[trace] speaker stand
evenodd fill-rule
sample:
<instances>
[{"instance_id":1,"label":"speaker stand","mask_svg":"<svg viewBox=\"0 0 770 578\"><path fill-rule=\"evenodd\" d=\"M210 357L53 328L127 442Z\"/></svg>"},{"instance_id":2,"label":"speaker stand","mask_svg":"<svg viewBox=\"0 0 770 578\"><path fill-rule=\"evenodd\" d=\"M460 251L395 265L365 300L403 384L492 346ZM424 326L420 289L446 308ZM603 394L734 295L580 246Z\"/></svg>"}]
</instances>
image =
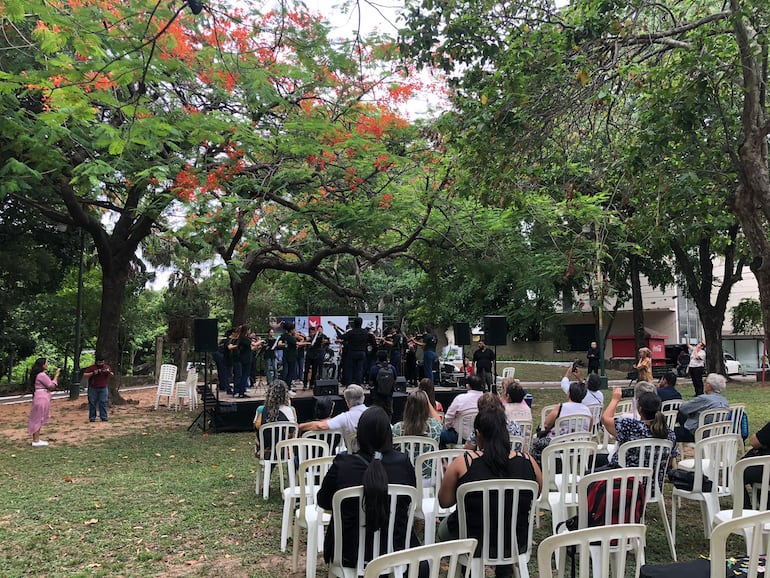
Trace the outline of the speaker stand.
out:
<instances>
[{"instance_id":1,"label":"speaker stand","mask_svg":"<svg viewBox=\"0 0 770 578\"><path fill-rule=\"evenodd\" d=\"M213 426L216 409L219 403L219 388L215 386L216 394L216 398L211 392L208 376L208 352L204 352L204 380L203 387L199 390L201 394L203 408L187 429L189 433L196 426L201 429L205 434L208 426Z\"/></svg>"},{"instance_id":2,"label":"speaker stand","mask_svg":"<svg viewBox=\"0 0 770 578\"><path fill-rule=\"evenodd\" d=\"M493 373L492 392L496 395L498 394L497 383L497 345L493 345L494 349L495 357L493 361Z\"/></svg>"}]
</instances>

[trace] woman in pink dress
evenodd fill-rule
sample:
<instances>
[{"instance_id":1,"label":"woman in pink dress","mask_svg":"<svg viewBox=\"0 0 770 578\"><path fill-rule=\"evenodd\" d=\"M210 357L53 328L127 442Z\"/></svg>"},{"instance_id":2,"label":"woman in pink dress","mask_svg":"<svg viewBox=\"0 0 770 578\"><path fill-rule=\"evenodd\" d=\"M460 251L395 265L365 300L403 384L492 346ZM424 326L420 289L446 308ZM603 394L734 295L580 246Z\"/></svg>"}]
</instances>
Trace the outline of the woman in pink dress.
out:
<instances>
[{"instance_id":1,"label":"woman in pink dress","mask_svg":"<svg viewBox=\"0 0 770 578\"><path fill-rule=\"evenodd\" d=\"M42 425L47 424L50 420L50 401L52 396L52 392L58 385L57 381L61 370L57 368L53 380L45 373L49 366L46 358L38 358L33 365L30 375L30 382L34 387L33 400L28 422L28 432L32 437L32 447L39 447L47 446L48 442L40 439L40 432Z\"/></svg>"}]
</instances>

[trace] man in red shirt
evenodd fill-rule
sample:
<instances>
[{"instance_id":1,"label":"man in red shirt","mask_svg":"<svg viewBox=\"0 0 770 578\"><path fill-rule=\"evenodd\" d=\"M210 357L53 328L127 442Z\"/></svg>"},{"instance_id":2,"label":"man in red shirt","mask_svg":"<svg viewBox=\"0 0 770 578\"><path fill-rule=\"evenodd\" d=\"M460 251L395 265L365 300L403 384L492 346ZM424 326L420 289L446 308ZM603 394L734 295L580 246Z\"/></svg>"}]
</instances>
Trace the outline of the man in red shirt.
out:
<instances>
[{"instance_id":1,"label":"man in red shirt","mask_svg":"<svg viewBox=\"0 0 770 578\"><path fill-rule=\"evenodd\" d=\"M95 422L98 403L99 415L102 422L108 422L107 408L108 404L108 384L109 380L114 374L109 366L105 363L103 355L96 353L96 363L88 367L84 370L83 376L88 379L89 422Z\"/></svg>"}]
</instances>

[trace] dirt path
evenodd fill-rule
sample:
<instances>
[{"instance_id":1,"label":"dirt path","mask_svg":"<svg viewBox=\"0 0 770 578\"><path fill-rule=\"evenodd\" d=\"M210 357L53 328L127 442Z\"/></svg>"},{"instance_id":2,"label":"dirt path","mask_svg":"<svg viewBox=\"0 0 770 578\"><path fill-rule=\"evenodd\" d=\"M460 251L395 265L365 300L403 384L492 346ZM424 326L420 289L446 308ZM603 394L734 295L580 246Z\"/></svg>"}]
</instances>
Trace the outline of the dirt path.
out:
<instances>
[{"instance_id":1,"label":"dirt path","mask_svg":"<svg viewBox=\"0 0 770 578\"><path fill-rule=\"evenodd\" d=\"M62 443L76 445L93 438L94 434L103 439L125 434L127 430L142 429L158 422L152 419L154 408L156 388L146 388L121 390L122 395L130 402L126 405L109 407L109 421L90 423L88 419L88 404L86 395L82 394L77 400L55 399L51 401L51 422L43 426L40 439L48 440L51 444ZM6 439L22 443L32 441L27 432L27 421L31 405L29 402L0 405L0 434ZM168 411L165 407L161 406L160 411ZM185 416L190 415L184 411Z\"/></svg>"}]
</instances>

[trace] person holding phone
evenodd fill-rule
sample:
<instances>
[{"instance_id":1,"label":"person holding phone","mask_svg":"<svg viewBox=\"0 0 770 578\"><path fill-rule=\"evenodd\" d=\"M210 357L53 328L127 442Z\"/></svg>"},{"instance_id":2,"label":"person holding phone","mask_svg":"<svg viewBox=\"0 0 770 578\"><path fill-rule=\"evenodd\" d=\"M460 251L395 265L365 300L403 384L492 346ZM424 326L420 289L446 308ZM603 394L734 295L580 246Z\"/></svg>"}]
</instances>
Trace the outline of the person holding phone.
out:
<instances>
[{"instance_id":1,"label":"person holding phone","mask_svg":"<svg viewBox=\"0 0 770 578\"><path fill-rule=\"evenodd\" d=\"M52 380L46 372L48 368L47 358L38 358L34 363L30 375L30 385L34 390L32 405L28 421L28 432L32 437L32 447L39 447L48 446L48 441L40 440L40 431L42 426L50 422L50 403L52 392L58 385L57 381L60 374L60 369L56 370Z\"/></svg>"},{"instance_id":2,"label":"person holding phone","mask_svg":"<svg viewBox=\"0 0 770 578\"><path fill-rule=\"evenodd\" d=\"M95 422L98 406L100 420L103 422L109 421L107 412L108 404L108 386L109 380L114 374L109 366L105 362L103 354L97 352L95 358L95 363L85 369L83 375L88 381L89 422Z\"/></svg>"}]
</instances>

